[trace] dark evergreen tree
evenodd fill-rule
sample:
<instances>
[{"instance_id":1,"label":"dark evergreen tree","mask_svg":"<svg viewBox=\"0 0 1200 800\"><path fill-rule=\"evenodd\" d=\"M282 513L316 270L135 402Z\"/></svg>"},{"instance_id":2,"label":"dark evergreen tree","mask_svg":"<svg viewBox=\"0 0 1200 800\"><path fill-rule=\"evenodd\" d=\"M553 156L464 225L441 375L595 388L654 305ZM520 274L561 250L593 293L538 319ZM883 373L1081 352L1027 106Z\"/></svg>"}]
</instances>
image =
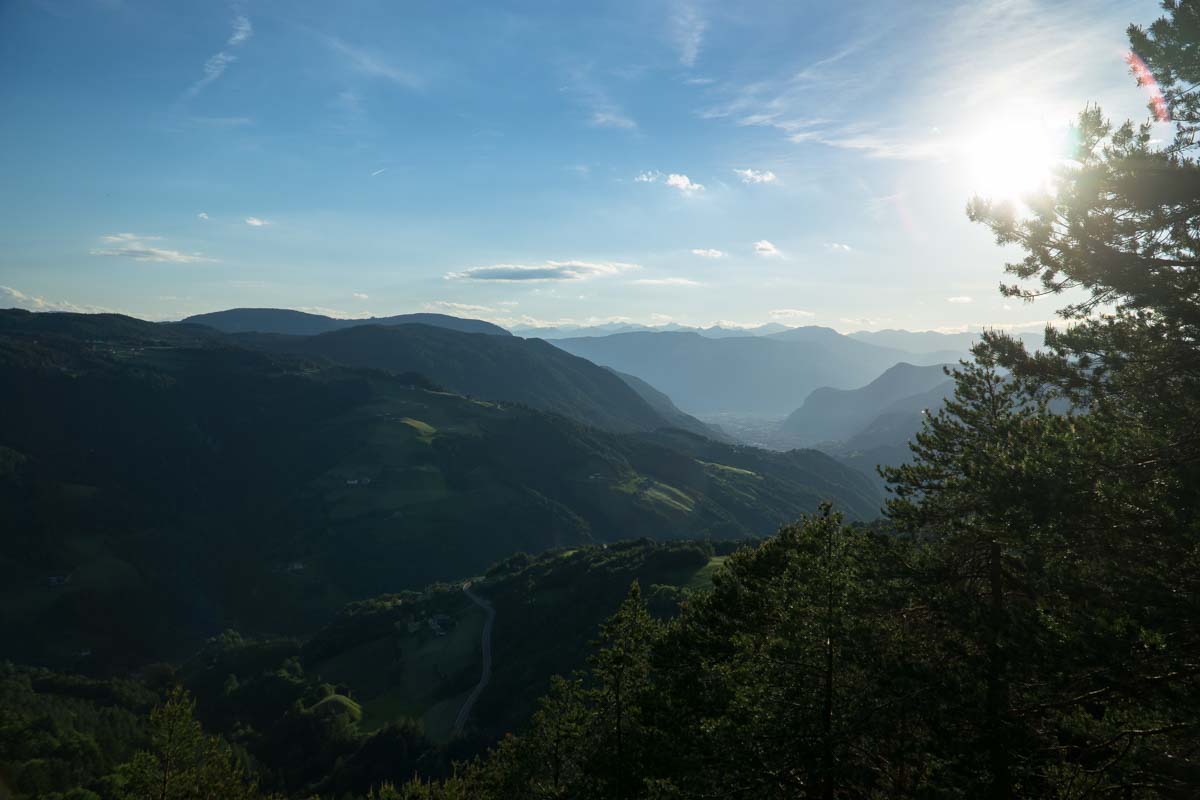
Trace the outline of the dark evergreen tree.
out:
<instances>
[{"instance_id":1,"label":"dark evergreen tree","mask_svg":"<svg viewBox=\"0 0 1200 800\"><path fill-rule=\"evenodd\" d=\"M1028 200L1028 210L976 199L969 208L971 217L990 226L1000 242L1022 246L1027 256L1007 269L1021 280L1037 279L1039 287L1007 286L1004 293L1031 299L1072 289L1086 289L1087 298L1060 309L1067 327L1047 330L1048 353L1031 354L1006 337L988 336L987 348L1018 380L1048 386L1080 410L1074 442L1085 455L1060 472L1086 492L1065 503L1065 561L1089 589L1070 627L1076 661L1068 670L1075 694L1057 705L1071 731L1059 777L1098 795L1117 790L1156 796L1191 796L1200 784L1199 718L1200 616L1200 306L1200 171L1196 158L1197 93L1200 3L1165 1L1166 15L1147 28L1130 27L1131 63L1139 83L1158 87L1150 111L1176 121L1176 138L1167 148L1153 147L1151 125L1110 124L1096 107L1080 115L1077 150L1052 191Z\"/></svg>"},{"instance_id":2,"label":"dark evergreen tree","mask_svg":"<svg viewBox=\"0 0 1200 800\"><path fill-rule=\"evenodd\" d=\"M117 796L123 800L248 800L260 796L236 754L220 737L205 735L194 716L195 702L182 689L176 688L171 692L166 701L151 712L151 749L141 752L119 769L116 782Z\"/></svg>"}]
</instances>

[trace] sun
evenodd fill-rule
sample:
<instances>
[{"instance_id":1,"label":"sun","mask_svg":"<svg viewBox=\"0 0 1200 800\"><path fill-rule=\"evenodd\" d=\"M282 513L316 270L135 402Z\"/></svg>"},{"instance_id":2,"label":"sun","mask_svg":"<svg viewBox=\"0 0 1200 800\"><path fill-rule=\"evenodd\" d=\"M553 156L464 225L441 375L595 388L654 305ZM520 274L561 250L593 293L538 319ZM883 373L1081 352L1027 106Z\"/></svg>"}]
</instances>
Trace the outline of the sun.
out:
<instances>
[{"instance_id":1,"label":"sun","mask_svg":"<svg viewBox=\"0 0 1200 800\"><path fill-rule=\"evenodd\" d=\"M1053 183L1055 168L1064 162L1067 155L1064 134L1038 121L1005 119L993 122L982 128L978 134L967 141L965 152L967 179L973 192L985 198L1000 201L1020 202L1023 198L1050 188Z\"/></svg>"}]
</instances>

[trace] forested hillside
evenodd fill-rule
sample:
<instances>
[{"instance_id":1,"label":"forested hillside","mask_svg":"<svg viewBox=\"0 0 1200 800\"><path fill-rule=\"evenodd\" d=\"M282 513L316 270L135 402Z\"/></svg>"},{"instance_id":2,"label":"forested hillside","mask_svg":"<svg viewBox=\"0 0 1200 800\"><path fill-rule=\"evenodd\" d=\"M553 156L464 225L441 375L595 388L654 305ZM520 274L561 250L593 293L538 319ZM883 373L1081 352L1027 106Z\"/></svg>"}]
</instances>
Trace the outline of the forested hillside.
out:
<instances>
[{"instance_id":1,"label":"forested hillside","mask_svg":"<svg viewBox=\"0 0 1200 800\"><path fill-rule=\"evenodd\" d=\"M74 790L68 797L139 796L152 776L174 796L202 783L222 787L221 798L251 794L239 779L247 762L263 790L305 796L361 797L384 782L406 781L416 772L426 776L449 776L452 760L477 753L524 724L554 675L580 668L602 622L618 608L631 580L647 585L655 615L670 618L692 591L703 591L736 544L639 540L553 551L539 557L518 553L493 566L472 585L496 609L493 680L459 730L454 727L466 696L480 676L483 611L466 597L458 583L382 595L347 605L329 624L296 637L250 637L230 630L212 638L178 665L154 664L130 678L96 678L0 663L0 771L6 791L20 800ZM177 760L175 773L163 776L158 765L169 755ZM234 745L198 733L194 720Z\"/></svg>"},{"instance_id":2,"label":"forested hillside","mask_svg":"<svg viewBox=\"0 0 1200 800\"><path fill-rule=\"evenodd\" d=\"M312 337L246 334L236 337L242 344L259 349L330 360L345 365L423 374L451 391L488 400L518 403L559 414L587 424L615 432L651 431L666 427L682 427L707 435L704 424L679 412L663 415L618 376L586 360L566 353L543 341L460 332L427 325L357 326Z\"/></svg>"},{"instance_id":3,"label":"forested hillside","mask_svg":"<svg viewBox=\"0 0 1200 800\"><path fill-rule=\"evenodd\" d=\"M6 655L55 664L103 664L112 670L186 652L198 639L229 626L248 632L289 633L309 629L349 600L470 574L513 552L642 536L732 538L765 535L799 511L832 497L863 519L874 516L880 500L870 482L817 451L770 453L725 445L679 431L618 436L526 408L470 399L439 389L420 375L362 370L238 347L208 329L155 325L125 318L4 312L0 314L0 376L9 390L0 397L0 503L12 533L0 540L0 555L9 578L0 589Z\"/></svg>"},{"instance_id":4,"label":"forested hillside","mask_svg":"<svg viewBox=\"0 0 1200 800\"><path fill-rule=\"evenodd\" d=\"M863 430L882 414L888 413L899 404L911 404L916 396L925 394L949 381L943 365L916 366L902 362L889 368L865 386L853 389L837 389L825 387L815 390L805 399L804 403L784 420L780 427L780 432L804 444L808 444L843 441ZM941 403L934 403L931 407L935 411Z\"/></svg>"}]
</instances>

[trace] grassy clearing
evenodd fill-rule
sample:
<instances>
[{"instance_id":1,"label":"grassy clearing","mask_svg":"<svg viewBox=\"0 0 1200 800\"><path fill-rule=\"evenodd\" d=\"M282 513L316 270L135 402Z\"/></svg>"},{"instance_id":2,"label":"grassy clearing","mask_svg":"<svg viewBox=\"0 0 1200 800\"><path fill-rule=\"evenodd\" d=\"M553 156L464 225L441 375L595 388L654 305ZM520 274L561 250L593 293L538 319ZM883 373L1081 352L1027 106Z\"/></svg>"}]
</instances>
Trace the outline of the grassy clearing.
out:
<instances>
[{"instance_id":1,"label":"grassy clearing","mask_svg":"<svg viewBox=\"0 0 1200 800\"><path fill-rule=\"evenodd\" d=\"M712 578L716 571L724 564L728 557L726 556L715 556L710 559L708 563L695 572L687 582L682 587L693 590L702 590L711 588L712 584Z\"/></svg>"},{"instance_id":2,"label":"grassy clearing","mask_svg":"<svg viewBox=\"0 0 1200 800\"><path fill-rule=\"evenodd\" d=\"M671 509L683 513L691 513L694 509L694 499L684 492L674 487L634 473L625 477L621 482L612 484L611 488L618 492L632 495L644 502L655 505L666 506Z\"/></svg>"},{"instance_id":3,"label":"grassy clearing","mask_svg":"<svg viewBox=\"0 0 1200 800\"><path fill-rule=\"evenodd\" d=\"M646 500L667 506L683 513L691 513L694 509L694 500L687 494L669 485L652 481L652 485L644 490L641 495Z\"/></svg>"},{"instance_id":4,"label":"grassy clearing","mask_svg":"<svg viewBox=\"0 0 1200 800\"><path fill-rule=\"evenodd\" d=\"M409 417L404 417L399 421L415 429L421 438L430 439L437 433L437 428L425 422Z\"/></svg>"},{"instance_id":5,"label":"grassy clearing","mask_svg":"<svg viewBox=\"0 0 1200 800\"><path fill-rule=\"evenodd\" d=\"M447 680L480 663L480 639L485 618L483 610L471 604L463 607L455 616L458 624L445 637L434 637L424 628L416 634L390 635L342 653L312 667L324 680L343 683L352 687L363 709L362 730L376 730L391 721L404 717L422 720L427 734L434 741L448 740L459 706L470 690L450 698L438 699L438 688Z\"/></svg>"},{"instance_id":6,"label":"grassy clearing","mask_svg":"<svg viewBox=\"0 0 1200 800\"><path fill-rule=\"evenodd\" d=\"M749 477L760 478L758 474L752 471L723 464L711 462L707 462L698 460L698 462L708 470L739 474L740 475Z\"/></svg>"},{"instance_id":7,"label":"grassy clearing","mask_svg":"<svg viewBox=\"0 0 1200 800\"><path fill-rule=\"evenodd\" d=\"M392 512L405 507L432 503L446 498L450 494L443 475L433 466L417 466L394 471L379 478L366 485L340 487L326 494L332 519L342 521L373 514Z\"/></svg>"}]
</instances>

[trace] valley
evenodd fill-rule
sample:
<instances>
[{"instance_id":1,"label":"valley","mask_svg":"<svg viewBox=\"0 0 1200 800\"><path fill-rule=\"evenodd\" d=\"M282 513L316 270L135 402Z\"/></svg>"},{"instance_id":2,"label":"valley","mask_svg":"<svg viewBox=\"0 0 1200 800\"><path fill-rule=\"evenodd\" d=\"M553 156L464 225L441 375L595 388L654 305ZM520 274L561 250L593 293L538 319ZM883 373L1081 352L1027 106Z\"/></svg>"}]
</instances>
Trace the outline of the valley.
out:
<instances>
[{"instance_id":1,"label":"valley","mask_svg":"<svg viewBox=\"0 0 1200 800\"><path fill-rule=\"evenodd\" d=\"M615 434L516 404L450 393L417 373L373 370L298 353L278 353L202 328L154 325L127 319L0 313L0 371L19 391L5 395L0 433L10 464L0 485L7 518L23 521L0 553L14 580L2 591L7 611L0 619L12 656L75 668L180 655L225 627L291 635L310 629L347 601L475 573L510 553L644 536L660 539L756 537L830 497L858 520L874 519L880 504L878 490L863 476L816 451L771 452L727 444L676 429ZM624 388L618 377L598 368L593 374ZM47 625L61 633L50 641L38 634ZM364 326L336 334L382 331Z\"/></svg>"}]
</instances>

